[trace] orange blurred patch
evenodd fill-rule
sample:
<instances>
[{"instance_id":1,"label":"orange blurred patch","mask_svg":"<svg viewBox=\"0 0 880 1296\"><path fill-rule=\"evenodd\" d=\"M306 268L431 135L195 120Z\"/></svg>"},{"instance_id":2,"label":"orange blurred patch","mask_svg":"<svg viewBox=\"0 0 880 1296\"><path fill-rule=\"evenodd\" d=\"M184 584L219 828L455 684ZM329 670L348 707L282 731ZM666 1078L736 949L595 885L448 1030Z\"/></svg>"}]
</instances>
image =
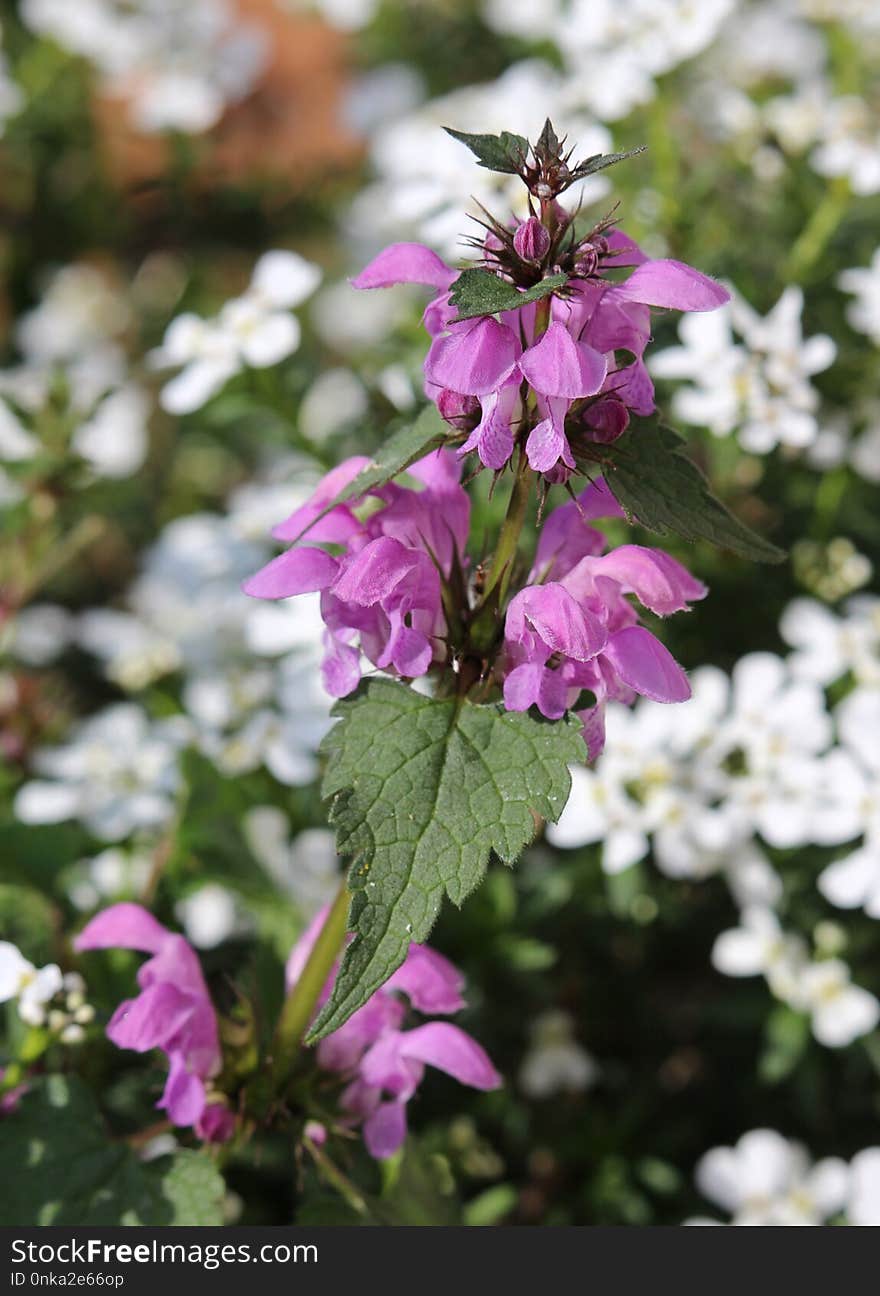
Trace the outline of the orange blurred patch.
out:
<instances>
[{"instance_id":1,"label":"orange blurred patch","mask_svg":"<svg viewBox=\"0 0 880 1296\"><path fill-rule=\"evenodd\" d=\"M229 107L215 129L193 139L194 178L200 187L284 179L286 189L296 194L314 180L355 166L362 155L362 142L341 123L341 104L349 72L348 39L316 17L282 10L274 0L236 0L241 17L266 31L270 46L267 66L249 97ZM122 187L141 184L162 175L171 166L171 143L164 137L139 133L131 127L126 101L104 96L95 100L94 111L101 147L110 178Z\"/></svg>"}]
</instances>

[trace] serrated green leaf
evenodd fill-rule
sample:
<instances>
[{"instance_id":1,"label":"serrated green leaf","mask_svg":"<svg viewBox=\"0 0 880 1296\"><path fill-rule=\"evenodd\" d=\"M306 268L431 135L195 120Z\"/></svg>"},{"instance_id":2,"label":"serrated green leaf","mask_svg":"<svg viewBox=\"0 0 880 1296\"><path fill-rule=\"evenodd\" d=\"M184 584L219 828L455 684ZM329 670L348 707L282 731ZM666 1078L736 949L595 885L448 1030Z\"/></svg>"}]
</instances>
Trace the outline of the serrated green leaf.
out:
<instances>
[{"instance_id":1,"label":"serrated green leaf","mask_svg":"<svg viewBox=\"0 0 880 1296\"><path fill-rule=\"evenodd\" d=\"M336 496L325 507L316 520L323 518L335 507L360 496L387 483L404 471L417 460L443 444L450 430L434 405L427 405L413 424L400 429L389 438L374 455L371 462ZM303 531L290 544L301 538Z\"/></svg>"},{"instance_id":2,"label":"serrated green leaf","mask_svg":"<svg viewBox=\"0 0 880 1296\"><path fill-rule=\"evenodd\" d=\"M491 851L511 865L536 832L535 816L556 821L571 789L568 764L585 759L580 724L572 717L553 723L506 710L499 704L478 706L462 700L428 698L396 682L375 680L353 699L337 704L338 721L323 743L329 760L323 786L323 795L333 798L331 821L336 828L338 852L354 856L349 885L354 892L349 923L356 935L346 951L334 988L310 1035L313 1042L336 1029L403 963L410 942L426 940L445 895L459 906L482 880Z\"/></svg>"},{"instance_id":3,"label":"serrated green leaf","mask_svg":"<svg viewBox=\"0 0 880 1296\"><path fill-rule=\"evenodd\" d=\"M636 419L623 436L612 445L603 448L604 474L608 486L628 515L645 528L663 534L673 533L691 541L702 539L754 561L773 563L784 561L785 553L750 529L713 496L701 471L682 451L684 440L674 431L650 419Z\"/></svg>"},{"instance_id":4,"label":"serrated green leaf","mask_svg":"<svg viewBox=\"0 0 880 1296\"><path fill-rule=\"evenodd\" d=\"M538 300L563 287L568 280L564 272L546 277L529 289L522 291L490 271L475 267L463 271L452 285L450 298L451 304L457 308L458 313L454 322L516 309Z\"/></svg>"},{"instance_id":5,"label":"serrated green leaf","mask_svg":"<svg viewBox=\"0 0 880 1296\"><path fill-rule=\"evenodd\" d=\"M529 143L526 138L514 133L502 132L498 135L484 134L472 134L445 127L446 133L466 145L477 158L479 165L492 171L504 174L519 174L522 164L529 150Z\"/></svg>"},{"instance_id":6,"label":"serrated green leaf","mask_svg":"<svg viewBox=\"0 0 880 1296\"><path fill-rule=\"evenodd\" d=\"M3 1120L4 1155L15 1172L0 1177L0 1223L22 1225L214 1225L222 1223L223 1181L207 1152L183 1151L154 1162L143 1163L127 1145L110 1141L91 1093L78 1078L52 1075L31 1083L16 1110Z\"/></svg>"}]
</instances>

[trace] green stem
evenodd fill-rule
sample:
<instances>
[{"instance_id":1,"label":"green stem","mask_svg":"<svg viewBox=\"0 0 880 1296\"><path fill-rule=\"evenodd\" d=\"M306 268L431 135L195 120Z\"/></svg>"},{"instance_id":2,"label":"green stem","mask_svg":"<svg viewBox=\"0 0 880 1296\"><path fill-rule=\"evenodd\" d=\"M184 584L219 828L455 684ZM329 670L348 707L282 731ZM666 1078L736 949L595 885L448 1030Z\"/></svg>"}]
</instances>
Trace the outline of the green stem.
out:
<instances>
[{"instance_id":1,"label":"green stem","mask_svg":"<svg viewBox=\"0 0 880 1296\"><path fill-rule=\"evenodd\" d=\"M319 1170L331 1186L335 1188L356 1213L363 1216L370 1215L367 1203L356 1186L310 1138L304 1137L303 1145L312 1157Z\"/></svg>"},{"instance_id":2,"label":"green stem","mask_svg":"<svg viewBox=\"0 0 880 1296\"><path fill-rule=\"evenodd\" d=\"M271 1071L272 1087L277 1094L282 1092L288 1080L298 1048L314 1015L319 996L344 945L350 897L346 881L343 881L300 977L287 996L280 1015L272 1047Z\"/></svg>"},{"instance_id":3,"label":"green stem","mask_svg":"<svg viewBox=\"0 0 880 1296\"><path fill-rule=\"evenodd\" d=\"M512 563L517 551L527 511L532 476L524 449L521 449L518 464L505 518L500 530L498 540L484 588L484 602L500 583L500 601L503 601L510 578Z\"/></svg>"},{"instance_id":4,"label":"green stem","mask_svg":"<svg viewBox=\"0 0 880 1296\"><path fill-rule=\"evenodd\" d=\"M806 225L792 247L784 267L784 277L787 282L800 283L820 259L835 231L846 213L851 197L849 184L846 177L836 177L828 187L822 200L816 207Z\"/></svg>"}]
</instances>

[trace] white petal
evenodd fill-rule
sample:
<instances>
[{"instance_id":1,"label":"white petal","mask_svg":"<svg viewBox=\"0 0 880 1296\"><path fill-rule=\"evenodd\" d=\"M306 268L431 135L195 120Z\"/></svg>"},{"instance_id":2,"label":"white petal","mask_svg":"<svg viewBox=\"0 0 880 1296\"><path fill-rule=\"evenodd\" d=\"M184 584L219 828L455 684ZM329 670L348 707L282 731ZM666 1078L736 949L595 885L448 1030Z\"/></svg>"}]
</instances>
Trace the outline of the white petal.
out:
<instances>
[{"instance_id":1,"label":"white petal","mask_svg":"<svg viewBox=\"0 0 880 1296\"><path fill-rule=\"evenodd\" d=\"M316 289L321 279L321 269L292 251L275 250L266 253L257 261L250 286L274 306L291 308L300 304Z\"/></svg>"},{"instance_id":2,"label":"white petal","mask_svg":"<svg viewBox=\"0 0 880 1296\"><path fill-rule=\"evenodd\" d=\"M299 345L301 332L297 319L290 314L274 313L265 317L240 339L241 354L248 364L256 368L268 367L277 363L295 351Z\"/></svg>"}]
</instances>

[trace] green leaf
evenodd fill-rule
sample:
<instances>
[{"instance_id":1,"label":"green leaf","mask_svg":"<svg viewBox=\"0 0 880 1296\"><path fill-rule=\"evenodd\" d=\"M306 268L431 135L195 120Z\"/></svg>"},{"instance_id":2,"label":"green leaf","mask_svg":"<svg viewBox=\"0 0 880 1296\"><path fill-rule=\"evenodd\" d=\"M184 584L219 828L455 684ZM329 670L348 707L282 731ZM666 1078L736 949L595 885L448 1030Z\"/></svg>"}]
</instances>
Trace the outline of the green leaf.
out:
<instances>
[{"instance_id":1,"label":"green leaf","mask_svg":"<svg viewBox=\"0 0 880 1296\"><path fill-rule=\"evenodd\" d=\"M547 277L523 292L490 271L479 268L471 268L463 271L452 285L450 301L459 310L455 322L516 309L538 300L563 287L567 281L567 274L559 273Z\"/></svg>"},{"instance_id":2,"label":"green leaf","mask_svg":"<svg viewBox=\"0 0 880 1296\"><path fill-rule=\"evenodd\" d=\"M340 504L359 497L369 490L382 486L403 472L414 462L443 444L449 434L449 428L433 404L425 407L413 424L400 429L390 437L376 453L369 464L324 508L315 521L319 520ZM294 543L303 536L304 531L289 543Z\"/></svg>"},{"instance_id":3,"label":"green leaf","mask_svg":"<svg viewBox=\"0 0 880 1296\"><path fill-rule=\"evenodd\" d=\"M673 533L691 541L703 539L753 561L773 563L784 561L786 554L754 532L736 517L711 493L703 473L682 451L684 441L676 432L652 420L638 418L618 441L602 450L605 479L609 488L629 516L647 529L663 534ZM582 460L582 466L595 468L595 464Z\"/></svg>"},{"instance_id":4,"label":"green leaf","mask_svg":"<svg viewBox=\"0 0 880 1296\"><path fill-rule=\"evenodd\" d=\"M185 1151L144 1164L127 1145L110 1141L92 1095L78 1078L52 1075L31 1083L15 1111L3 1120L4 1153L15 1173L0 1177L0 1223L23 1225L215 1225L222 1223L223 1181L207 1152Z\"/></svg>"},{"instance_id":5,"label":"green leaf","mask_svg":"<svg viewBox=\"0 0 880 1296\"><path fill-rule=\"evenodd\" d=\"M478 706L458 699L430 699L399 683L377 680L334 709L340 719L323 742L329 760L323 786L324 796L332 797L331 820L337 830L337 850L354 857L349 881L353 894L349 924L356 935L346 951L334 988L310 1035L313 1042L341 1026L403 962L410 942L426 940L445 894L458 906L482 880L491 851L511 865L534 835L538 816L556 821L570 791L569 763L583 761L585 754L579 723L572 717L554 723L507 711L499 704Z\"/></svg>"},{"instance_id":6,"label":"green leaf","mask_svg":"<svg viewBox=\"0 0 880 1296\"><path fill-rule=\"evenodd\" d=\"M471 134L445 127L446 133L466 145L476 157L481 166L492 171L505 174L519 174L529 149L529 142L525 137L509 132L502 132L498 135L484 134Z\"/></svg>"},{"instance_id":7,"label":"green leaf","mask_svg":"<svg viewBox=\"0 0 880 1296\"><path fill-rule=\"evenodd\" d=\"M615 153L594 155L578 163L573 170L573 176L577 179L582 179L599 171L635 156L645 151L646 145L641 145L630 150Z\"/></svg>"}]
</instances>

